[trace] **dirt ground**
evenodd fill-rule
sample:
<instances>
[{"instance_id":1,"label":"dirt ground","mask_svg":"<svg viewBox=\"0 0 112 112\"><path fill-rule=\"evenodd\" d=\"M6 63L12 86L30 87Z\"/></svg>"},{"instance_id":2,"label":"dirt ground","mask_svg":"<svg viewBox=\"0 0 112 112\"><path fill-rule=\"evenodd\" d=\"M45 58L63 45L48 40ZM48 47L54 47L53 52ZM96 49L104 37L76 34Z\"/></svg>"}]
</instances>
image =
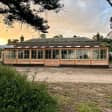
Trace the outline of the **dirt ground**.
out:
<instances>
[{"instance_id":1,"label":"dirt ground","mask_svg":"<svg viewBox=\"0 0 112 112\"><path fill-rule=\"evenodd\" d=\"M80 83L78 82L83 83L112 83L112 68L83 68L67 67L16 67L16 70L21 72L23 73L27 73L28 77L29 80L33 80L34 79L36 81L43 81L52 83L63 82Z\"/></svg>"},{"instance_id":2,"label":"dirt ground","mask_svg":"<svg viewBox=\"0 0 112 112\"><path fill-rule=\"evenodd\" d=\"M53 97L57 100L59 108L58 112L77 112L76 109L78 104L85 103L83 104L91 103L96 105L101 111L102 112L112 112L112 68L80 68L68 67L64 67L58 68L54 67L16 67L16 70L23 73L22 74L26 73L24 74L28 75L28 78L30 80L40 81L47 83L49 92Z\"/></svg>"},{"instance_id":3,"label":"dirt ground","mask_svg":"<svg viewBox=\"0 0 112 112\"><path fill-rule=\"evenodd\" d=\"M112 84L99 84L83 83L48 83L48 87L51 94L56 98L57 98L58 103L59 107L59 108L58 112L77 112L76 109L78 104L93 104L97 106L101 111L102 112L112 112ZM80 111L82 112L86 112L86 111ZM88 111L87 112L91 112L92 111ZM92 112L94 112L93 110ZM97 112L96 110L95 112Z\"/></svg>"}]
</instances>

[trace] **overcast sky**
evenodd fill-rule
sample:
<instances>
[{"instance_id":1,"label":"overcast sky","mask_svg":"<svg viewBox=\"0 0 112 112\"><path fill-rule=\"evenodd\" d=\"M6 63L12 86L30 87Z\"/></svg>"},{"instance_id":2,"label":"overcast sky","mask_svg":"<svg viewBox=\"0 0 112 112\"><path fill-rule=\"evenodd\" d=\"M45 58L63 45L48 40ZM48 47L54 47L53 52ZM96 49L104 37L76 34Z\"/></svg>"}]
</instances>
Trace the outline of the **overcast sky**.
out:
<instances>
[{"instance_id":1,"label":"overcast sky","mask_svg":"<svg viewBox=\"0 0 112 112\"><path fill-rule=\"evenodd\" d=\"M112 15L112 9L106 1L107 0L62 0L62 1L64 4L64 8L57 14L53 12L49 12L48 15L47 19L48 19L50 27L48 37L51 37L57 34L62 34L66 37L75 35L88 36L90 37L97 32L99 32L105 35L110 31L109 23L109 19ZM24 35L26 39L39 37L38 36L38 31L33 30L30 26L26 25L23 25L21 30L21 26L20 23L16 23L14 24L14 28L10 28L2 23L2 18L0 18L1 23L0 24L0 43L2 43L6 42L8 38L18 38L22 35Z\"/></svg>"}]
</instances>

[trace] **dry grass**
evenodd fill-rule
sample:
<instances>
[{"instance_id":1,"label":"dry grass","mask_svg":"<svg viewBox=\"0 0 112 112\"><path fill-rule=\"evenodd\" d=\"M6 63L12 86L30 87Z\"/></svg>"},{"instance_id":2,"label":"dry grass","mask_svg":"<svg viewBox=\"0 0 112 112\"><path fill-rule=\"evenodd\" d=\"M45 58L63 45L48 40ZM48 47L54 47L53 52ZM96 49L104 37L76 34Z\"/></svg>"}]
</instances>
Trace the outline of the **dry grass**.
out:
<instances>
[{"instance_id":1,"label":"dry grass","mask_svg":"<svg viewBox=\"0 0 112 112\"><path fill-rule=\"evenodd\" d=\"M49 83L48 86L50 92L53 96L57 98L59 106L59 112L78 112L76 111L77 105L78 105L82 103L92 103L98 106L98 108L102 110L102 112L107 112L109 111L105 111L108 110L110 111L108 112L112 112L112 84L91 84L75 83L57 83L59 84L55 83Z\"/></svg>"}]
</instances>

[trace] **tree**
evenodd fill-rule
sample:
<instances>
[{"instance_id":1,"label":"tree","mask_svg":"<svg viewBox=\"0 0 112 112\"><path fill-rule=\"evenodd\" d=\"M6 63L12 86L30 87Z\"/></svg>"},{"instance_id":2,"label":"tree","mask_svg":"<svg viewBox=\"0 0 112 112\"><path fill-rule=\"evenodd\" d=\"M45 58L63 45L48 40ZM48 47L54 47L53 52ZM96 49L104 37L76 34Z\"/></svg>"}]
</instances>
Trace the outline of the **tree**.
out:
<instances>
[{"instance_id":1,"label":"tree","mask_svg":"<svg viewBox=\"0 0 112 112\"><path fill-rule=\"evenodd\" d=\"M97 41L99 41L103 40L104 37L101 35L100 35L99 31L97 34L93 36L93 39Z\"/></svg>"},{"instance_id":2,"label":"tree","mask_svg":"<svg viewBox=\"0 0 112 112\"><path fill-rule=\"evenodd\" d=\"M107 1L110 5L111 7L112 5L112 0L107 0Z\"/></svg>"},{"instance_id":3,"label":"tree","mask_svg":"<svg viewBox=\"0 0 112 112\"><path fill-rule=\"evenodd\" d=\"M110 19L111 24L110 25L111 30L112 28L112 16Z\"/></svg>"},{"instance_id":4,"label":"tree","mask_svg":"<svg viewBox=\"0 0 112 112\"><path fill-rule=\"evenodd\" d=\"M46 10L50 11L51 10L59 11L62 6L59 2L61 0L0 0L0 14L4 15L5 19L4 20L6 24L11 25L12 25L13 21L20 21L28 24L32 26L38 30L42 32L47 33L48 28L49 28L47 20L46 20L43 18L39 16L39 14L46 11ZM35 5L38 7L35 9L33 8L31 4Z\"/></svg>"},{"instance_id":5,"label":"tree","mask_svg":"<svg viewBox=\"0 0 112 112\"><path fill-rule=\"evenodd\" d=\"M40 35L41 40L42 39L45 39L46 37L46 33L45 35L44 33Z\"/></svg>"},{"instance_id":6,"label":"tree","mask_svg":"<svg viewBox=\"0 0 112 112\"><path fill-rule=\"evenodd\" d=\"M52 38L63 38L63 35L61 34L57 35L56 35Z\"/></svg>"},{"instance_id":7,"label":"tree","mask_svg":"<svg viewBox=\"0 0 112 112\"><path fill-rule=\"evenodd\" d=\"M112 0L106 0L110 5L112 8ZM112 16L110 19L111 24L110 25L111 30L112 28Z\"/></svg>"}]
</instances>

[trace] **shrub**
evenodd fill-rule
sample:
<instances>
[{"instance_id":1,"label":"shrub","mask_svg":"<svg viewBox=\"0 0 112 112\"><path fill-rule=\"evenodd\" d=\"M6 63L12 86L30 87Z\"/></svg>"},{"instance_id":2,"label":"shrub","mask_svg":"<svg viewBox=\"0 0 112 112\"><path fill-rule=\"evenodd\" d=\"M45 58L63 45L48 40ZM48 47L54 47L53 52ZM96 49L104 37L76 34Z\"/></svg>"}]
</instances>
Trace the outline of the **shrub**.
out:
<instances>
[{"instance_id":1,"label":"shrub","mask_svg":"<svg viewBox=\"0 0 112 112\"><path fill-rule=\"evenodd\" d=\"M77 112L101 112L101 111L95 104L89 103L81 103L77 105Z\"/></svg>"},{"instance_id":2,"label":"shrub","mask_svg":"<svg viewBox=\"0 0 112 112\"><path fill-rule=\"evenodd\" d=\"M15 70L8 67L2 66L0 66L0 112L56 112L56 101L48 94L46 86L43 84L38 84L27 81L26 78L19 73Z\"/></svg>"}]
</instances>

